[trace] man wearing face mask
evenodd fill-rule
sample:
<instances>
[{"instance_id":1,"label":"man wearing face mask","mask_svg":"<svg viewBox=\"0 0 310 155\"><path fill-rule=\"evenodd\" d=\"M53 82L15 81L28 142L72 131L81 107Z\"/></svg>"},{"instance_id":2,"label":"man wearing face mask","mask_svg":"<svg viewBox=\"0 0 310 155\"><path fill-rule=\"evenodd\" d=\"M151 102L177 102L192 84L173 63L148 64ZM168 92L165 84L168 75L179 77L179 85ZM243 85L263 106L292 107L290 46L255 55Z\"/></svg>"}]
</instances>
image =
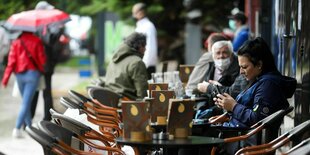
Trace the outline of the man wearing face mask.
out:
<instances>
[{"instance_id":1,"label":"man wearing face mask","mask_svg":"<svg viewBox=\"0 0 310 155\"><path fill-rule=\"evenodd\" d=\"M241 76L239 76L239 68L237 56L233 53L233 49L231 41L219 41L214 43L212 47L212 57L215 62L210 62L209 66L205 75L204 82L198 84L197 89L201 92L203 96L207 97L207 102L201 103L196 107L202 111L213 106L214 105L212 99L216 94L213 94L216 86L214 85L219 85L220 92L225 92L229 94L234 97L236 96L246 87L247 83L245 79ZM195 118L204 117L198 111ZM213 112L212 114L218 114L217 112Z\"/></svg>"},{"instance_id":2,"label":"man wearing face mask","mask_svg":"<svg viewBox=\"0 0 310 155\"><path fill-rule=\"evenodd\" d=\"M135 32L143 33L145 34L147 38L146 43L146 48L145 53L143 57L143 61L145 64L147 68L148 75L148 79L151 79L151 73L154 73L156 70L156 66L158 57L157 50L157 32L155 27L153 23L147 18L147 14L146 5L143 3L137 3L133 6L132 11L132 16L137 20Z\"/></svg>"},{"instance_id":3,"label":"man wearing face mask","mask_svg":"<svg viewBox=\"0 0 310 155\"><path fill-rule=\"evenodd\" d=\"M235 80L235 79L239 74L239 67L237 58L233 53L232 43L229 41L217 41L212 47L212 57L214 61L215 62L210 62L211 64L207 71L205 75L205 80L203 81L215 80L213 81L218 81L221 85L225 86L229 86L233 84ZM205 89L201 89L197 88L202 92L206 92ZM201 84L198 84L198 87L201 87ZM205 83L207 82L202 82Z\"/></svg>"},{"instance_id":4,"label":"man wearing face mask","mask_svg":"<svg viewBox=\"0 0 310 155\"><path fill-rule=\"evenodd\" d=\"M234 31L235 31L234 35L233 44L233 48L235 52L243 45L243 43L249 39L249 28L247 24L246 25L247 19L247 18L243 12L239 11L239 12L233 15L228 17L230 19L229 22L229 27Z\"/></svg>"}]
</instances>

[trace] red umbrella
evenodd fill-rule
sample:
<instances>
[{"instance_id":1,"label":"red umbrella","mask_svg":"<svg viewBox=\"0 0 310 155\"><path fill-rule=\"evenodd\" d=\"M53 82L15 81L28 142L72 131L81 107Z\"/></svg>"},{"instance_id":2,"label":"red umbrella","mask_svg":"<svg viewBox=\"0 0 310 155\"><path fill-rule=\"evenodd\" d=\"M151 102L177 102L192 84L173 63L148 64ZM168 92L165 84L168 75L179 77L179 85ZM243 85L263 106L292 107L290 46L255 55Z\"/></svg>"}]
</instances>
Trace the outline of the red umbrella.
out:
<instances>
[{"instance_id":1,"label":"red umbrella","mask_svg":"<svg viewBox=\"0 0 310 155\"><path fill-rule=\"evenodd\" d=\"M49 25L62 24L70 20L70 18L68 14L64 12L57 9L54 9L50 10L36 10L24 11L10 16L3 26L9 30L25 31L32 32L36 32L43 29L45 27Z\"/></svg>"}]
</instances>

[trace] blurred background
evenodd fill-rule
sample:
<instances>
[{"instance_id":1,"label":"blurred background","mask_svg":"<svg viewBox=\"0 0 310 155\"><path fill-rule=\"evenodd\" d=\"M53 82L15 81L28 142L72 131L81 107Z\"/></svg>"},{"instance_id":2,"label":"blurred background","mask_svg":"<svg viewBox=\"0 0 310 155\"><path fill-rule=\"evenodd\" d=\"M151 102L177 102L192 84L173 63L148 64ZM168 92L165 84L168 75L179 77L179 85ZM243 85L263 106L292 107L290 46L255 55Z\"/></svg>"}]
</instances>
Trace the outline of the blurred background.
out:
<instances>
[{"instance_id":1,"label":"blurred background","mask_svg":"<svg viewBox=\"0 0 310 155\"><path fill-rule=\"evenodd\" d=\"M173 61L179 64L194 64L202 53L203 42L211 32L219 32L228 27L228 20L227 16L231 15L231 11L234 9L244 10L244 0L236 0L232 1L222 0L182 0L171 0L167 1L163 0L145 0L144 2L148 7L148 16L155 25L158 35L158 53L160 62L167 61ZM73 1L65 0L59 0L55 1L46 1L57 8L70 14L71 20L66 23L66 32L70 39L70 44L71 59L65 63L57 66L64 66L80 67L83 75L90 75L85 70L85 61L80 63L80 59L89 59L93 63L92 74L103 76L105 73L105 67L111 58L113 51L120 43L124 37L134 31L135 22L131 14L132 5L140 1L134 0L129 0L125 1L121 0L88 0L90 1L78 0ZM4 21L13 14L23 11L33 9L38 2L34 0L10 0L12 1L1 0L0 13L0 20ZM190 53L191 57L186 57L186 52ZM92 55L97 58L92 58Z\"/></svg>"}]
</instances>

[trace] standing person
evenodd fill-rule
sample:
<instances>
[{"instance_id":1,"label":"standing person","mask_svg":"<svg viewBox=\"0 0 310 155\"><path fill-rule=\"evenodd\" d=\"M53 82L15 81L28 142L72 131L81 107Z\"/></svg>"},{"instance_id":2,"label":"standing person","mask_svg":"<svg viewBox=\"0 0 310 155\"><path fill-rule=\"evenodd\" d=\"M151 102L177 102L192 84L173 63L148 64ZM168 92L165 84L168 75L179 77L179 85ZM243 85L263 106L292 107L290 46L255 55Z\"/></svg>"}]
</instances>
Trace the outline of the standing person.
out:
<instances>
[{"instance_id":1,"label":"standing person","mask_svg":"<svg viewBox=\"0 0 310 155\"><path fill-rule=\"evenodd\" d=\"M61 51L66 46L60 42L60 38L64 31L64 26L62 25L58 25L60 26L48 27L47 31L48 31L44 36L40 35L39 35L44 43L44 47L47 58L45 69L44 77L45 81L45 88L43 89L44 109L44 116L43 120L50 121L51 119L51 115L49 111L49 109L53 108L52 87L52 75L54 74L54 70L58 62L58 60L60 56ZM39 10L49 10L54 9L54 6L50 5L48 2L44 1L39 1L34 9ZM31 106L31 114L33 118L34 116L38 100L39 92L37 90L33 98Z\"/></svg>"},{"instance_id":2,"label":"standing person","mask_svg":"<svg viewBox=\"0 0 310 155\"><path fill-rule=\"evenodd\" d=\"M148 79L151 79L151 73L154 73L156 70L156 66L158 58L157 49L157 32L155 27L153 23L147 18L147 14L146 5L143 3L137 3L133 6L132 11L132 16L137 20L135 32L143 33L145 34L147 38L146 43L146 48L145 53L143 58L143 62L144 62L147 68L148 74Z\"/></svg>"},{"instance_id":3,"label":"standing person","mask_svg":"<svg viewBox=\"0 0 310 155\"><path fill-rule=\"evenodd\" d=\"M5 57L7 57L8 51L9 51L10 43L9 37L7 33L6 34L6 30L1 26L2 24L2 20L0 23L0 78L2 78L5 65L6 65L6 62L4 61L7 61Z\"/></svg>"},{"instance_id":4,"label":"standing person","mask_svg":"<svg viewBox=\"0 0 310 155\"><path fill-rule=\"evenodd\" d=\"M233 48L234 52L237 52L239 48L243 45L243 43L249 39L250 35L249 28L247 24L247 18L243 12L240 11L234 15L228 17L231 19L229 24L231 29L235 31L234 35L233 44Z\"/></svg>"},{"instance_id":5,"label":"standing person","mask_svg":"<svg viewBox=\"0 0 310 155\"><path fill-rule=\"evenodd\" d=\"M20 92L22 96L22 102L21 106L16 123L16 125L13 131L12 136L15 138L21 138L23 137L21 128L24 123L28 126L32 125L31 124L31 114L30 110L31 106L31 102L38 85L40 76L44 71L44 65L46 60L46 56L44 52L43 44L40 39L32 33L28 32L23 32L20 37L13 41L11 45L9 54L7 67L6 67L2 81L2 86L6 87L9 79L13 71L15 74L16 78Z\"/></svg>"},{"instance_id":6,"label":"standing person","mask_svg":"<svg viewBox=\"0 0 310 155\"><path fill-rule=\"evenodd\" d=\"M115 92L119 93L128 98L132 100L143 99L147 94L148 83L147 82L147 71L144 63L142 60L143 55L145 51L146 40L146 36L141 33L134 32L125 39L124 43L120 45L120 46L117 50L112 58L112 60L108 66L107 71L105 77L105 87Z\"/></svg>"}]
</instances>

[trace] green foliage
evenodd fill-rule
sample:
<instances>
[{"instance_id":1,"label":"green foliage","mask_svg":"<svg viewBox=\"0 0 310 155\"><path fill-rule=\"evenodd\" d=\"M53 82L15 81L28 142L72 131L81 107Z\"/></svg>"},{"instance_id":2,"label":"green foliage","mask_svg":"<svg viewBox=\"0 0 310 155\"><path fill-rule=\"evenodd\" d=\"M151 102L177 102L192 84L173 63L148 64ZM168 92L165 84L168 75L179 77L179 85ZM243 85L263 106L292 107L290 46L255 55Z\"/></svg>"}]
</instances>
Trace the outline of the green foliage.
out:
<instances>
[{"instance_id":1,"label":"green foliage","mask_svg":"<svg viewBox=\"0 0 310 155\"><path fill-rule=\"evenodd\" d=\"M5 20L9 18L12 14L20 12L26 9L25 8L25 7L22 1L16 0L0 0L1 1L0 10L0 20Z\"/></svg>"}]
</instances>

